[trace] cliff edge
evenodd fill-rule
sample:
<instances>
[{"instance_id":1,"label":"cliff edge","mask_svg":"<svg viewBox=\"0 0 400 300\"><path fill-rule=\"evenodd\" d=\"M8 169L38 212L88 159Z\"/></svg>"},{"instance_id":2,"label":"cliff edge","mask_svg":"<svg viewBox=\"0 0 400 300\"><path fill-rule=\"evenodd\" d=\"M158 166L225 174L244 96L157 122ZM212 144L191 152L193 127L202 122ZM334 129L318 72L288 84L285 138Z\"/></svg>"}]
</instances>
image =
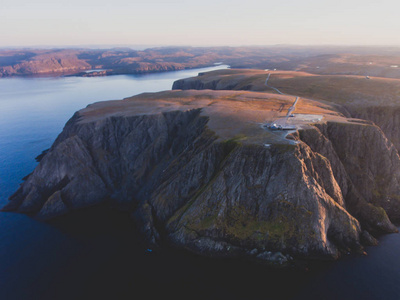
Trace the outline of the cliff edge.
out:
<instances>
[{"instance_id":1,"label":"cliff edge","mask_svg":"<svg viewBox=\"0 0 400 300\"><path fill-rule=\"evenodd\" d=\"M285 115L285 109L292 105L294 97L265 93L234 91L189 90L144 94L122 100L95 103L75 113L35 170L28 176L3 210L27 213L39 219L49 219L80 208L108 201L130 212L148 241L155 245L166 243L203 255L222 257L244 257L283 266L295 258L337 259L343 253L363 251L363 246L376 243L374 235L398 231L392 222L400 220L400 159L397 151L381 130L372 123L346 117L334 106L303 98L296 106L296 113L305 116L321 116L317 120L305 119L297 129L287 134L266 129L263 125Z\"/></svg>"}]
</instances>

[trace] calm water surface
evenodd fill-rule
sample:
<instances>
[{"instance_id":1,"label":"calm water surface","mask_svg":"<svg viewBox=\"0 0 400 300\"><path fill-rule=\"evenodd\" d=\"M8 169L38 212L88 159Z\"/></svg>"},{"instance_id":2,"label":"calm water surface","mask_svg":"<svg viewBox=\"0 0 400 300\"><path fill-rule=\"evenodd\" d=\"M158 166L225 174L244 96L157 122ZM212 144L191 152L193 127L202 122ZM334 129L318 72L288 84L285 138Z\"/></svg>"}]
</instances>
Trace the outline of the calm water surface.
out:
<instances>
[{"instance_id":1,"label":"calm water surface","mask_svg":"<svg viewBox=\"0 0 400 300\"><path fill-rule=\"evenodd\" d=\"M51 224L37 222L26 216L12 213L0 213L0 299L155 299L173 297L177 299L400 299L400 237L398 233L381 237L379 246L367 248L368 256L349 256L336 263L322 263L298 270L273 270L245 262L205 259L174 250L155 251L148 253L128 215L116 212L110 213L106 206L74 213ZM219 67L137 76L126 75L92 78L66 77L62 78L22 78L0 79L0 207L7 203L7 199L18 187L23 177L32 171L37 164L34 158L50 146L74 112L93 102L102 100L119 99L143 92L159 91L170 89L174 80L195 75L199 72L226 67Z\"/></svg>"}]
</instances>

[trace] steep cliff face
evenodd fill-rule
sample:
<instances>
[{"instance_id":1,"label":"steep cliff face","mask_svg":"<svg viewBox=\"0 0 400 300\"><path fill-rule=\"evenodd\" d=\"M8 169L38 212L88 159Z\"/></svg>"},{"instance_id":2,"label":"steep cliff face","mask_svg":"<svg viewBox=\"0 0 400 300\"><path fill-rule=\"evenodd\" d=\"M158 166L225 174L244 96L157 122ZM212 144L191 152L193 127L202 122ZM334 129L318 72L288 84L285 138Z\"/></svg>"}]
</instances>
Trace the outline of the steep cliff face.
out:
<instances>
[{"instance_id":1,"label":"steep cliff face","mask_svg":"<svg viewBox=\"0 0 400 300\"><path fill-rule=\"evenodd\" d=\"M252 85L238 85L244 77L239 75L234 77L232 76L229 77L229 80L224 80L224 78L219 76L203 78L204 73L200 73L198 77L188 78L177 80L173 83L172 89L175 90L177 89L188 90L192 89L197 90L211 89L212 90L251 90Z\"/></svg>"},{"instance_id":2,"label":"steep cliff face","mask_svg":"<svg viewBox=\"0 0 400 300\"><path fill-rule=\"evenodd\" d=\"M190 109L169 110L165 102L151 102L148 95L122 104L136 107L133 113L111 111L106 113L107 103L94 105L96 113L78 112L73 116L34 172L28 176L5 209L30 214L40 219L48 219L82 207L109 201L131 212L149 242L156 244L169 243L203 255L216 256L246 257L263 261L283 264L292 258L338 258L342 252L362 251L362 245L374 239L367 233L392 232L396 230L391 221L398 220L400 203L398 185L400 160L394 148L377 127L361 123L328 122L294 133L295 142L278 140L269 145L243 137L225 138L215 128L215 116L209 111L212 100L202 107ZM161 111L143 113L143 97L150 107L165 105ZM260 125L252 125L257 131Z\"/></svg>"},{"instance_id":3,"label":"steep cliff face","mask_svg":"<svg viewBox=\"0 0 400 300\"><path fill-rule=\"evenodd\" d=\"M200 90L208 89L215 90L247 90L258 91L269 90L265 85L265 81L268 74L262 70L236 70L229 69L225 70L220 70L212 72L199 73L197 77L186 78L174 81L172 89L178 89L187 90L191 89Z\"/></svg>"},{"instance_id":4,"label":"steep cliff face","mask_svg":"<svg viewBox=\"0 0 400 300\"><path fill-rule=\"evenodd\" d=\"M180 80L176 80L173 84L172 89L175 90L179 89L186 90L194 89L195 90L209 89L214 90L221 90L225 89L228 90L233 88L229 88L224 86L224 88L220 87L219 84L220 80L218 79L212 80L205 82L199 80L181 79Z\"/></svg>"},{"instance_id":5,"label":"steep cliff face","mask_svg":"<svg viewBox=\"0 0 400 300\"><path fill-rule=\"evenodd\" d=\"M120 203L137 202L132 199L133 195L138 198L152 190L157 184L154 174L164 161L172 157L195 138L204 127L207 119L199 117L199 111L191 111L184 113L178 112L148 116L139 116L123 118L107 118L91 123L80 123L78 113L70 120L48 153L44 156L39 165L27 179L15 195L11 196L10 208L14 208L21 212L30 213L42 218L52 217L59 213L64 213L70 209L78 208L114 198ZM54 207L53 202L60 204Z\"/></svg>"},{"instance_id":6,"label":"steep cliff face","mask_svg":"<svg viewBox=\"0 0 400 300\"><path fill-rule=\"evenodd\" d=\"M174 214L167 224L169 236L175 243L202 254L227 255L236 255L252 250L254 255L260 255L265 251L278 251L298 257L337 257L342 249L360 249L359 238L360 229L358 221L348 214L342 206L343 200L341 192L332 174L329 162L319 155L313 152L304 144L291 147L274 147L270 149L252 146L236 146L226 159L218 172L207 185L184 206ZM335 232L340 232L342 236L336 236Z\"/></svg>"},{"instance_id":7,"label":"steep cliff face","mask_svg":"<svg viewBox=\"0 0 400 300\"><path fill-rule=\"evenodd\" d=\"M370 105L362 108L352 106L347 108L353 117L368 120L370 120L380 127L385 134L388 139L392 142L398 151L400 151L400 133L398 129L400 126L400 106L394 105L389 106L387 105Z\"/></svg>"},{"instance_id":8,"label":"steep cliff face","mask_svg":"<svg viewBox=\"0 0 400 300\"><path fill-rule=\"evenodd\" d=\"M330 122L326 124L320 124L313 128L300 131L299 138L306 143L315 151L327 158L331 163L333 173L342 191L347 210L360 221L364 228L373 232L397 232L396 228L391 222L399 221L399 174L400 160L397 152L393 145L388 141L382 132L377 126L368 124L346 124Z\"/></svg>"}]
</instances>

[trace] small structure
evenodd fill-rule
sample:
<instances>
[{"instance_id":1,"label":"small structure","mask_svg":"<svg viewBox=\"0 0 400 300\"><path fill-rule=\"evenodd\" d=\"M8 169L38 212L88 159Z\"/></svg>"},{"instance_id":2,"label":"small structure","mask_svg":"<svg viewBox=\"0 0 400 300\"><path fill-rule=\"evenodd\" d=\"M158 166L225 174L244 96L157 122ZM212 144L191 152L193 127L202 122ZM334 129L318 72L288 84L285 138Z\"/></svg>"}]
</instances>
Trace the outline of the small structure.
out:
<instances>
[{"instance_id":1,"label":"small structure","mask_svg":"<svg viewBox=\"0 0 400 300\"><path fill-rule=\"evenodd\" d=\"M272 130L282 130L282 126L275 123L273 123L269 125L268 128Z\"/></svg>"},{"instance_id":2,"label":"small structure","mask_svg":"<svg viewBox=\"0 0 400 300\"><path fill-rule=\"evenodd\" d=\"M274 123L273 123L269 125L268 124L268 129L273 130L295 130L297 129L296 126L292 125L288 125L286 124L282 126L282 125Z\"/></svg>"}]
</instances>

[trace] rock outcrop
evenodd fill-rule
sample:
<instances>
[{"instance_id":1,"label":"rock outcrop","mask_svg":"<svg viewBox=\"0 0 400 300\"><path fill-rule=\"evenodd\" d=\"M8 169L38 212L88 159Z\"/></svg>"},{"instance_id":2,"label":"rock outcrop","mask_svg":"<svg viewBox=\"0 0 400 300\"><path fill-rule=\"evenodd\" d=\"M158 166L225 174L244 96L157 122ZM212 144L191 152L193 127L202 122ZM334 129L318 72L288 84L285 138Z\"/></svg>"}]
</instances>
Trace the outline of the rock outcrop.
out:
<instances>
[{"instance_id":1,"label":"rock outcrop","mask_svg":"<svg viewBox=\"0 0 400 300\"><path fill-rule=\"evenodd\" d=\"M130 212L148 241L153 244L169 243L202 255L225 257L245 257L275 264L287 264L293 258L336 259L343 253L363 251L363 245L372 244L376 241L371 235L397 231L391 221L399 221L400 197L400 159L394 147L378 127L362 122L351 122L332 109L326 120L292 134L292 140L277 137L264 129L255 121L263 119L274 110L275 103L291 102L284 97L264 93L172 91L156 94L146 94L121 101L96 103L77 113L71 118L51 148L42 158L37 168L29 175L4 209L29 214L40 219L49 219L76 209L108 201Z\"/></svg>"},{"instance_id":2,"label":"rock outcrop","mask_svg":"<svg viewBox=\"0 0 400 300\"><path fill-rule=\"evenodd\" d=\"M370 105L362 108L350 107L347 108L351 115L357 118L368 120L373 122L380 127L387 137L394 145L399 152L400 150L400 133L398 129L400 126L400 106L378 105Z\"/></svg>"}]
</instances>

